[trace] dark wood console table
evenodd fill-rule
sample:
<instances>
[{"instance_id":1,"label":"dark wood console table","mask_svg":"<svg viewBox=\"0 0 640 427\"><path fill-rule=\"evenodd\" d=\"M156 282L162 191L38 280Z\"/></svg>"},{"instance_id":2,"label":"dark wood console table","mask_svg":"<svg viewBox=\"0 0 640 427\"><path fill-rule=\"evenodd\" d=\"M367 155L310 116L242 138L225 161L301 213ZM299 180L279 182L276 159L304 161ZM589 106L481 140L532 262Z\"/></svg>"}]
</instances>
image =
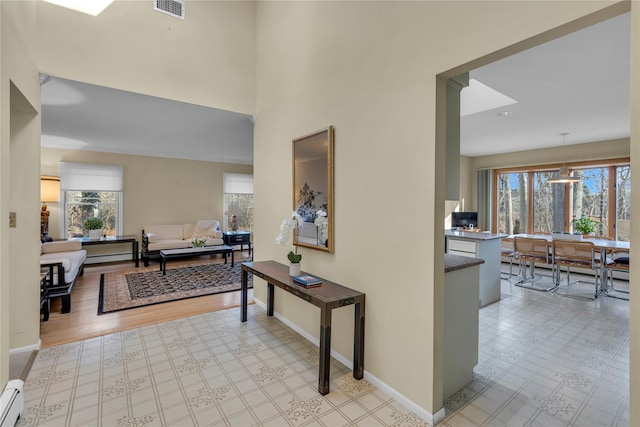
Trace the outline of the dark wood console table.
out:
<instances>
[{"instance_id":1,"label":"dark wood console table","mask_svg":"<svg viewBox=\"0 0 640 427\"><path fill-rule=\"evenodd\" d=\"M102 237L98 239L93 240L88 237L75 238L63 239L61 240L77 240L81 241L82 246L102 245L109 244L130 243L132 247L131 254L132 252L132 259L135 264L135 268L139 267L139 255L138 242L135 236L131 235L125 235L121 236L112 236Z\"/></svg>"},{"instance_id":2,"label":"dark wood console table","mask_svg":"<svg viewBox=\"0 0 640 427\"><path fill-rule=\"evenodd\" d=\"M362 380L364 368L365 295L365 294L322 278L321 286L306 288L295 283L289 273L289 267L274 261L261 261L242 263L241 308L241 322L247 322L248 289L247 284L248 272L268 282L267 297L267 316L273 316L274 296L274 285L320 308L319 378L318 389L319 393L323 395L329 394L330 374L331 323L333 309L350 305L354 305L354 337L353 378Z\"/></svg>"}]
</instances>

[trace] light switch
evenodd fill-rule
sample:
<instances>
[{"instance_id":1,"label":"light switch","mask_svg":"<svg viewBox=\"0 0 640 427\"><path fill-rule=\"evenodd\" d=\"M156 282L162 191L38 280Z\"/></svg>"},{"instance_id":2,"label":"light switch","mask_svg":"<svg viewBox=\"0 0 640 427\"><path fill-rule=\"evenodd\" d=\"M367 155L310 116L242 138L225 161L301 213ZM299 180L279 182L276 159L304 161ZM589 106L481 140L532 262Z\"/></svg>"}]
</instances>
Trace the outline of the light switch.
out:
<instances>
[{"instance_id":1,"label":"light switch","mask_svg":"<svg viewBox=\"0 0 640 427\"><path fill-rule=\"evenodd\" d=\"M9 227L12 228L16 228L16 212L10 212L9 215Z\"/></svg>"}]
</instances>

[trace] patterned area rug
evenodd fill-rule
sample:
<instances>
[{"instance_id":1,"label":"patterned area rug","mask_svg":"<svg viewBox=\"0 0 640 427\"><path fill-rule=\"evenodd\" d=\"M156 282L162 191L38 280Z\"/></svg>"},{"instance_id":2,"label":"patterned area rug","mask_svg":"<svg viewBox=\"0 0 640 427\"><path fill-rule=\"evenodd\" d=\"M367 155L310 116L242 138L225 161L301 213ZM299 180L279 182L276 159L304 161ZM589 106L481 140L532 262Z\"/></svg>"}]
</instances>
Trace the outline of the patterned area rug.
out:
<instances>
[{"instance_id":1,"label":"patterned area rug","mask_svg":"<svg viewBox=\"0 0 640 427\"><path fill-rule=\"evenodd\" d=\"M239 290L241 286L241 263L236 263L234 267L229 264L210 263L206 264L192 265L168 269L165 276L158 269L143 271L135 269L111 273L105 273L101 274L98 315L116 311L183 299L226 292ZM252 288L252 277L250 274L248 286Z\"/></svg>"}]
</instances>

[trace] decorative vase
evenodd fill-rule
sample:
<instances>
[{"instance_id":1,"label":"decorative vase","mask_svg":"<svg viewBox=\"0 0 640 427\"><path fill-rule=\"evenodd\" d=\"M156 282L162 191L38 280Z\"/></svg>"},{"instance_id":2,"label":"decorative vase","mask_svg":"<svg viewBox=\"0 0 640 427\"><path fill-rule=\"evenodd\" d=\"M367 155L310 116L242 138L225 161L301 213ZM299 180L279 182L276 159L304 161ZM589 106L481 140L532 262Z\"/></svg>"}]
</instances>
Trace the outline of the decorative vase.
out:
<instances>
[{"instance_id":1,"label":"decorative vase","mask_svg":"<svg viewBox=\"0 0 640 427\"><path fill-rule=\"evenodd\" d=\"M299 276L301 273L301 264L299 263L290 263L290 276Z\"/></svg>"},{"instance_id":2,"label":"decorative vase","mask_svg":"<svg viewBox=\"0 0 640 427\"><path fill-rule=\"evenodd\" d=\"M101 236L101 230L99 229L92 229L94 230L89 230L89 234L90 240L99 240Z\"/></svg>"}]
</instances>

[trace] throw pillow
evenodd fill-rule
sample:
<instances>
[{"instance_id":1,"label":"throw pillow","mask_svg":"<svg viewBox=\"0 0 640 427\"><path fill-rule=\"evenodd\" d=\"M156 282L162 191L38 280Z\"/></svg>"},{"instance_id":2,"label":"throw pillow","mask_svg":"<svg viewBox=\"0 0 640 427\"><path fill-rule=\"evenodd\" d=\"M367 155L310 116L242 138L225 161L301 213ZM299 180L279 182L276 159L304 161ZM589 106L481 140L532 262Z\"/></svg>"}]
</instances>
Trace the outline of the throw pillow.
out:
<instances>
[{"instance_id":1,"label":"throw pillow","mask_svg":"<svg viewBox=\"0 0 640 427\"><path fill-rule=\"evenodd\" d=\"M158 239L157 235L153 233L147 233L148 242L151 243L156 243Z\"/></svg>"},{"instance_id":2,"label":"throw pillow","mask_svg":"<svg viewBox=\"0 0 640 427\"><path fill-rule=\"evenodd\" d=\"M208 237L214 236L214 232L215 232L218 224L217 221L211 220L199 220L196 225L196 228L191 238Z\"/></svg>"}]
</instances>

